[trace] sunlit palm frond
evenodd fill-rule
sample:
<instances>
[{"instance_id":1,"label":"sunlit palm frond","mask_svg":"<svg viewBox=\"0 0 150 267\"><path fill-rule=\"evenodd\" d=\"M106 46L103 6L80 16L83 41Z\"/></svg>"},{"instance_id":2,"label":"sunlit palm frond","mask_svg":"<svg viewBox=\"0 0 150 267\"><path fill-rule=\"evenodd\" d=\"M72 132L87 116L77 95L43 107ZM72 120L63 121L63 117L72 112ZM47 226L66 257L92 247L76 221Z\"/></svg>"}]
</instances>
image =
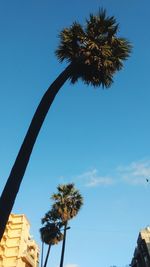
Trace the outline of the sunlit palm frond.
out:
<instances>
[{"instance_id":1,"label":"sunlit palm frond","mask_svg":"<svg viewBox=\"0 0 150 267\"><path fill-rule=\"evenodd\" d=\"M73 183L65 185L60 185L57 187L58 193L59 194L53 194L52 198L54 201L54 202L53 206L54 210L58 212L58 216L59 218L59 215L63 222L67 221L76 216L79 210L83 204L83 199L81 195L77 189L75 187Z\"/></svg>"},{"instance_id":2,"label":"sunlit palm frond","mask_svg":"<svg viewBox=\"0 0 150 267\"><path fill-rule=\"evenodd\" d=\"M112 83L114 74L121 69L122 69L124 60L128 58L131 52L131 46L130 42L126 39L117 37L118 30L119 26L114 17L110 17L106 16L106 10L101 9L96 16L91 13L88 20L87 18L85 27L82 27L79 23L75 22L70 28L65 28L60 34L60 44L56 52L57 57L61 61L65 60L73 65L73 70L70 76L71 83L75 83L80 77L86 84L91 84L94 86L98 86L109 87Z\"/></svg>"}]
</instances>

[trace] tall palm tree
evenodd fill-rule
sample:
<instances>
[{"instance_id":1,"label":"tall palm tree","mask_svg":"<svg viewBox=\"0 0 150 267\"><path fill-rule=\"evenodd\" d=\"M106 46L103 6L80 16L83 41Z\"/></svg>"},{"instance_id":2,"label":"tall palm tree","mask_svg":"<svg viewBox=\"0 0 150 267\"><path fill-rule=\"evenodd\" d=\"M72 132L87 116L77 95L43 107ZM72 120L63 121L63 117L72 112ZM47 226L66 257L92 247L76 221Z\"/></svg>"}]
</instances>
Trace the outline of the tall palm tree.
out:
<instances>
[{"instance_id":1,"label":"tall palm tree","mask_svg":"<svg viewBox=\"0 0 150 267\"><path fill-rule=\"evenodd\" d=\"M52 210L51 210L47 213L46 213L44 218L42 220L42 224L44 224L44 226L40 228L40 231L42 243L42 248L41 263L41 267L45 267L47 266L48 260L50 253L51 246L54 245L58 244L62 239L63 241L63 235L61 231L61 229L63 225L60 219L57 215L53 208ZM47 255L46 256L45 261L43 266L43 255L44 243L48 245Z\"/></svg>"},{"instance_id":2,"label":"tall palm tree","mask_svg":"<svg viewBox=\"0 0 150 267\"><path fill-rule=\"evenodd\" d=\"M63 29L60 34L60 44L56 51L56 55L61 62L65 60L69 63L65 70L64 70L50 86L44 95L34 115L26 135L20 149L1 196L0 203L0 240L3 234L9 215L11 211L23 177L32 152L33 148L42 125L50 107L55 97L63 85L68 79L74 84L78 79L82 79L84 83L93 85L94 87L100 86L108 88L112 85L114 74L123 67L123 62L129 57L131 50L131 45L126 38L117 37L118 29L118 25L114 17L108 17L105 10L100 10L97 15L91 14L87 20L84 28L79 23L75 22L68 28Z\"/></svg>"},{"instance_id":3,"label":"tall palm tree","mask_svg":"<svg viewBox=\"0 0 150 267\"><path fill-rule=\"evenodd\" d=\"M63 267L64 256L66 239L66 232L68 228L68 221L74 217L76 216L80 209L83 204L83 199L81 195L77 189L75 187L73 183L65 185L60 185L57 187L58 193L52 195L52 198L54 201L53 207L58 213L64 225L64 234L62 248L61 258L60 263L60 267Z\"/></svg>"}]
</instances>

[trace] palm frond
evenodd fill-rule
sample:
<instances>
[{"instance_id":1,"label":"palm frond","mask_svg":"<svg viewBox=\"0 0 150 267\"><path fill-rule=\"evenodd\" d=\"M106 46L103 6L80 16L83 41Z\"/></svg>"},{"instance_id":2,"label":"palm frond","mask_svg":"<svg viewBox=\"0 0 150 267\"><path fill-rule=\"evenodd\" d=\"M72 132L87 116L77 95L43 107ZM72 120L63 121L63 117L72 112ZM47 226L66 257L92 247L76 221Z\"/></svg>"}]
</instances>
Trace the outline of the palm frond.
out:
<instances>
[{"instance_id":1,"label":"palm frond","mask_svg":"<svg viewBox=\"0 0 150 267\"><path fill-rule=\"evenodd\" d=\"M118 71L122 69L124 60L125 60L129 57L131 53L132 47L130 43L127 39L118 37L117 36L119 25L116 21L115 17L112 16L110 17L106 15L106 9L100 9L97 15L90 14L88 20L87 18L85 27L82 27L78 22L74 22L70 28L66 28L62 30L59 36L60 40L60 44L56 50L56 54L58 58L61 62L65 60L73 65L73 70L70 76L71 83L75 83L78 79L82 79L84 83L91 84L96 87L100 86L108 88L112 83L114 74Z\"/></svg>"}]
</instances>

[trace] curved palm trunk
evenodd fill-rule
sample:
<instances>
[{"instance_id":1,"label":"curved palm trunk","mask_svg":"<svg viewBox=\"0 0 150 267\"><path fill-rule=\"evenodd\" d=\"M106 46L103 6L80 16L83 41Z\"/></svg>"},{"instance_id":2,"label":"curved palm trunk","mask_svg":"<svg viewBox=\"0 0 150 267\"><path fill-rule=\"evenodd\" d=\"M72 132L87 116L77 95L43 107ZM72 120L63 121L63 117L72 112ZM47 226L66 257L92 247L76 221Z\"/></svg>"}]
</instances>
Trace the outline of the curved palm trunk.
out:
<instances>
[{"instance_id":1,"label":"curved palm trunk","mask_svg":"<svg viewBox=\"0 0 150 267\"><path fill-rule=\"evenodd\" d=\"M46 92L37 108L30 125L15 162L12 168L11 172L4 189L0 199L0 241L5 229L6 224L14 203L22 180L27 166L30 158L31 153L42 125L50 107L55 97L62 86L70 76L71 72L72 72L73 66L70 64L57 78L51 85Z\"/></svg>"},{"instance_id":2,"label":"curved palm trunk","mask_svg":"<svg viewBox=\"0 0 150 267\"><path fill-rule=\"evenodd\" d=\"M44 265L42 266L45 267L47 266L47 264L50 252L51 246L51 244L49 244L47 253Z\"/></svg>"},{"instance_id":3,"label":"curved palm trunk","mask_svg":"<svg viewBox=\"0 0 150 267\"><path fill-rule=\"evenodd\" d=\"M61 258L60 263L60 267L63 267L64 256L65 248L66 238L67 224L69 222L66 222L64 228L64 235L62 247Z\"/></svg>"}]
</instances>

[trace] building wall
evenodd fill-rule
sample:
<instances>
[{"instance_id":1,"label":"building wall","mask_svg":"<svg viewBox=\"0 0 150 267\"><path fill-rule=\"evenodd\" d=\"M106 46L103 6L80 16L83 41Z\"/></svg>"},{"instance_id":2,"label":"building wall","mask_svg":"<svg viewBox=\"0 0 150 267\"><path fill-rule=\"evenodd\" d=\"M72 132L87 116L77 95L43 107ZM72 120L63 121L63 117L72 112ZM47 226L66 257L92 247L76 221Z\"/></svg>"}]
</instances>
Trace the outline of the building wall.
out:
<instances>
[{"instance_id":1,"label":"building wall","mask_svg":"<svg viewBox=\"0 0 150 267\"><path fill-rule=\"evenodd\" d=\"M150 267L150 228L148 227L140 231L139 236L137 242L137 246L134 252L134 255L131 263L131 267Z\"/></svg>"},{"instance_id":2,"label":"building wall","mask_svg":"<svg viewBox=\"0 0 150 267\"><path fill-rule=\"evenodd\" d=\"M29 233L30 227L30 225L25 215L23 215L11 214L8 221L3 237L0 243L0 267L36 267L38 266L39 254L39 250L38 246L35 241L31 238Z\"/></svg>"}]
</instances>

